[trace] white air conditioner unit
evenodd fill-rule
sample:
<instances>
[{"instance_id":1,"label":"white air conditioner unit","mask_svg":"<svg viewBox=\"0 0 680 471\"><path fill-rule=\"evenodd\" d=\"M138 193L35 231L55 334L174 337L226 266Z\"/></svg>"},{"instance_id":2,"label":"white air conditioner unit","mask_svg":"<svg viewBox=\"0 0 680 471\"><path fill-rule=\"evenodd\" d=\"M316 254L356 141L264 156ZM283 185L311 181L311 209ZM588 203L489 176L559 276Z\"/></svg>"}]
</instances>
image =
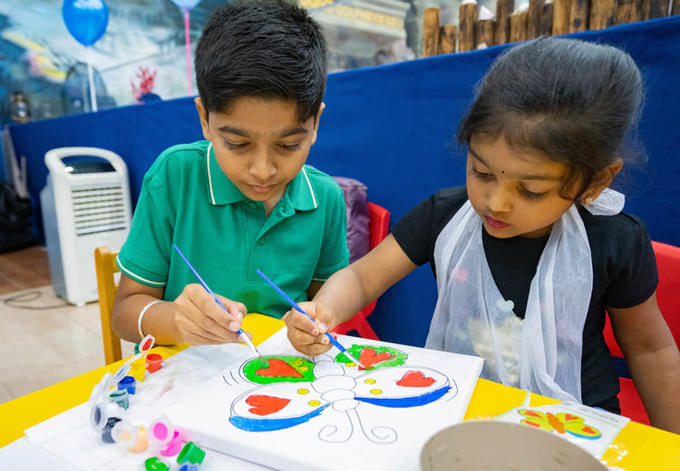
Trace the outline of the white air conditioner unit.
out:
<instances>
[{"instance_id":1,"label":"white air conditioner unit","mask_svg":"<svg viewBox=\"0 0 680 471\"><path fill-rule=\"evenodd\" d=\"M107 246L113 251L119 251L128 234L131 220L131 207L127 168L121 157L111 151L89 147L65 147L50 150L45 155L45 163L49 171L46 187L40 193L41 208L52 282L56 295L79 307L98 298L94 258L95 247Z\"/></svg>"}]
</instances>

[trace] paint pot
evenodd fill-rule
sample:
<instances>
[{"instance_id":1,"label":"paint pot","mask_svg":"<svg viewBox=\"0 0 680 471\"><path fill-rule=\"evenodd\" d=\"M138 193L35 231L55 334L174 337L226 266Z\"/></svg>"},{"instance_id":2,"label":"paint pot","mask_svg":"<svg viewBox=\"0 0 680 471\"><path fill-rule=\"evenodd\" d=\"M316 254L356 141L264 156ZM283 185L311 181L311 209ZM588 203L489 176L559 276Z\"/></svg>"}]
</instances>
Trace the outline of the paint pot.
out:
<instances>
[{"instance_id":1,"label":"paint pot","mask_svg":"<svg viewBox=\"0 0 680 471\"><path fill-rule=\"evenodd\" d=\"M177 464L183 464L187 463L191 464L200 465L203 461L205 457L206 453L204 450L199 447L193 442L189 440L184 446L180 452L177 458Z\"/></svg>"},{"instance_id":2,"label":"paint pot","mask_svg":"<svg viewBox=\"0 0 680 471\"><path fill-rule=\"evenodd\" d=\"M126 390L129 395L135 394L136 390L136 379L131 376L126 376L118 382L117 389L120 390Z\"/></svg>"},{"instance_id":3,"label":"paint pot","mask_svg":"<svg viewBox=\"0 0 680 471\"><path fill-rule=\"evenodd\" d=\"M115 403L123 409L129 409L129 395L126 389L117 390L109 394L109 401Z\"/></svg>"},{"instance_id":4,"label":"paint pot","mask_svg":"<svg viewBox=\"0 0 680 471\"><path fill-rule=\"evenodd\" d=\"M156 353L147 355L146 360L146 368L150 374L162 368L163 359L161 355Z\"/></svg>"},{"instance_id":5,"label":"paint pot","mask_svg":"<svg viewBox=\"0 0 680 471\"><path fill-rule=\"evenodd\" d=\"M604 471L608 469L592 455L580 447L552 433L525 425L489 420L474 420L457 424L437 432L425 443L420 456L420 466L422 471L475 471L485 469L491 470L558 471L578 470L583 471Z\"/></svg>"},{"instance_id":6,"label":"paint pot","mask_svg":"<svg viewBox=\"0 0 680 471\"><path fill-rule=\"evenodd\" d=\"M150 446L155 450L159 450L160 455L164 457L171 457L179 454L182 448L182 438L179 431L173 426L167 417L163 416L150 424L148 433Z\"/></svg>"}]
</instances>

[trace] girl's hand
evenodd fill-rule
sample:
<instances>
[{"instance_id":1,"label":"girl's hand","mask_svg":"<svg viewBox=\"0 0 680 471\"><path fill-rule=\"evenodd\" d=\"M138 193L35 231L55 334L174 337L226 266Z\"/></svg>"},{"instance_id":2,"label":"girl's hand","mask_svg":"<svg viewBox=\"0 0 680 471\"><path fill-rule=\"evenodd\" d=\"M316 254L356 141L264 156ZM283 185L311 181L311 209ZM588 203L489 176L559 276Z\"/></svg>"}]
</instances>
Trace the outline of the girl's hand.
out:
<instances>
[{"instance_id":1,"label":"girl's hand","mask_svg":"<svg viewBox=\"0 0 680 471\"><path fill-rule=\"evenodd\" d=\"M283 319L286 323L287 327L287 334L290 341L294 348L307 355L314 356L319 355L329 350L331 347L329 340L325 333L335 325L333 313L323 307L323 305L313 302L304 302L299 305L310 316L315 319L315 323L306 316L294 309L287 312Z\"/></svg>"},{"instance_id":2,"label":"girl's hand","mask_svg":"<svg viewBox=\"0 0 680 471\"><path fill-rule=\"evenodd\" d=\"M174 302L176 306L174 318L176 327L182 340L192 345L219 344L241 341L237 333L240 328L244 316L247 311L245 305L231 300L217 294L217 296L230 313L225 312L216 302L212 296L199 284L188 284Z\"/></svg>"}]
</instances>

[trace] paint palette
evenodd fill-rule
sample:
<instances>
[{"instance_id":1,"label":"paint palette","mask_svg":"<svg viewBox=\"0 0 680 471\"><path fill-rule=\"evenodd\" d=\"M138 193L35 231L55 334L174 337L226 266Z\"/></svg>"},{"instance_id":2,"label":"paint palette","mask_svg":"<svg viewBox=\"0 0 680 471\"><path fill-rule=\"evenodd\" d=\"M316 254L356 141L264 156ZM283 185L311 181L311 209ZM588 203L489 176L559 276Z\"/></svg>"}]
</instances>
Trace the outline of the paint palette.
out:
<instances>
[{"instance_id":1,"label":"paint palette","mask_svg":"<svg viewBox=\"0 0 680 471\"><path fill-rule=\"evenodd\" d=\"M497 418L502 421L515 423L542 430L565 439L581 447L595 457L601 457L621 430L629 422L628 418L599 409L592 408L581 404L566 402L556 404L534 407L527 407L523 406L514 408Z\"/></svg>"},{"instance_id":2,"label":"paint palette","mask_svg":"<svg viewBox=\"0 0 680 471\"><path fill-rule=\"evenodd\" d=\"M410 470L417 467L419 449L434 432L462 420L483 363L480 358L342 336L339 340L366 368L358 366L349 357L334 350L317 357L305 357L294 350L288 342L284 329L260 346L264 359L234 360L221 377L210 381L195 394L167 411L171 421L205 447L277 469L377 469Z\"/></svg>"}]
</instances>

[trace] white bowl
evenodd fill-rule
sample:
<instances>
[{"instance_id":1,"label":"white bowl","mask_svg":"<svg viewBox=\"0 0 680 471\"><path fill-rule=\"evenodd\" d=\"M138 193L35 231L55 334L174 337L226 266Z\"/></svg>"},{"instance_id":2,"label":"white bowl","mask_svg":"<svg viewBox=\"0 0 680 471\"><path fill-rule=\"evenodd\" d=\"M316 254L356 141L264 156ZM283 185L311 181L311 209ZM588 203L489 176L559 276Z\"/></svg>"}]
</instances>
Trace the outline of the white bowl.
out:
<instances>
[{"instance_id":1,"label":"white bowl","mask_svg":"<svg viewBox=\"0 0 680 471\"><path fill-rule=\"evenodd\" d=\"M525 425L489 420L474 420L460 423L444 429L434 434L426 443L421 451L420 464L422 471L482 471L486 470L541 471L565 471L569 470L588 471L607 471L606 467L584 449L552 433Z\"/></svg>"}]
</instances>

